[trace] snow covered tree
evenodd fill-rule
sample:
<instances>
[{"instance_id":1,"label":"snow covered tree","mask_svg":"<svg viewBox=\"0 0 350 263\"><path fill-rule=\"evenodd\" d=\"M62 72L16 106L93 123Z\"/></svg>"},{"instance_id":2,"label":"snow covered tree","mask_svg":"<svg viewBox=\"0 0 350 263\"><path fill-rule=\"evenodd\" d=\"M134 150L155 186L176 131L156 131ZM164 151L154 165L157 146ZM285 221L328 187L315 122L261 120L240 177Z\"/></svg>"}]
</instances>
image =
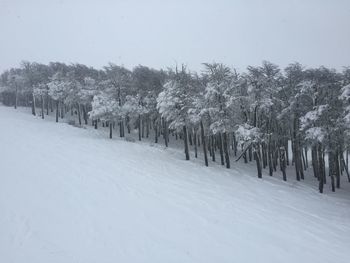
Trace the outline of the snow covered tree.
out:
<instances>
[{"instance_id":1,"label":"snow covered tree","mask_svg":"<svg viewBox=\"0 0 350 263\"><path fill-rule=\"evenodd\" d=\"M229 146L229 134L233 131L235 123L235 111L232 111L234 105L238 104L235 100L237 93L237 88L235 84L234 77L230 69L222 64L216 63L211 64L205 64L205 78L208 81L206 85L204 97L207 103L207 108L211 123L210 124L210 131L217 138L220 152L221 162L223 166L226 162L226 167L230 169Z\"/></svg>"},{"instance_id":2,"label":"snow covered tree","mask_svg":"<svg viewBox=\"0 0 350 263\"><path fill-rule=\"evenodd\" d=\"M182 134L184 142L185 154L186 160L190 160L189 152L188 137L188 133L187 128L190 122L188 115L189 110L193 107L193 96L192 96L195 92L195 85L193 85L193 80L190 73L187 72L185 67L183 65L181 71L177 71L173 74L168 82L164 85L164 89L159 95L157 99L157 107L161 115L168 123L168 127L177 131L181 131L182 129Z\"/></svg>"},{"instance_id":3,"label":"snow covered tree","mask_svg":"<svg viewBox=\"0 0 350 263\"><path fill-rule=\"evenodd\" d=\"M121 114L120 116L121 111L121 107L119 105L119 101L111 97L110 97L108 93L101 92L93 97L92 106L92 110L88 113L91 118L96 120L100 119L109 123L110 132L109 137L112 139L113 122L121 119Z\"/></svg>"},{"instance_id":4,"label":"snow covered tree","mask_svg":"<svg viewBox=\"0 0 350 263\"><path fill-rule=\"evenodd\" d=\"M60 72L56 72L51 78L51 80L48 84L49 89L48 92L49 96L56 102L56 122L58 122L59 114L59 107L61 103L62 105L67 97L68 92L70 89L71 84L67 78ZM64 117L62 116L62 112L61 111L61 116Z\"/></svg>"}]
</instances>

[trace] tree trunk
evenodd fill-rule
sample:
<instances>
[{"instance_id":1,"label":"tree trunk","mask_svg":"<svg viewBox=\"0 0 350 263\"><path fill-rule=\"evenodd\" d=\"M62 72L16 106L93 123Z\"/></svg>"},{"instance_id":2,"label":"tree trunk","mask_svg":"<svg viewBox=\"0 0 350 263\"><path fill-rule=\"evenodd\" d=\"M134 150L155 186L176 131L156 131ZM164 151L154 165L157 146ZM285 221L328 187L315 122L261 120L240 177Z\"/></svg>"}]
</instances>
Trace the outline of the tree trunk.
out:
<instances>
[{"instance_id":1,"label":"tree trunk","mask_svg":"<svg viewBox=\"0 0 350 263\"><path fill-rule=\"evenodd\" d=\"M79 124L81 127L82 122L81 121L81 116L80 105L78 102L77 106L78 116Z\"/></svg>"},{"instance_id":2,"label":"tree trunk","mask_svg":"<svg viewBox=\"0 0 350 263\"><path fill-rule=\"evenodd\" d=\"M201 126L201 137L203 149L205 164L207 167L208 165L208 161L207 152L206 143L204 130L204 126L202 120L200 124Z\"/></svg>"},{"instance_id":3,"label":"tree trunk","mask_svg":"<svg viewBox=\"0 0 350 263\"><path fill-rule=\"evenodd\" d=\"M212 161L215 162L215 156L214 141L214 136L212 135L210 136L211 140L211 149L212 157Z\"/></svg>"},{"instance_id":4,"label":"tree trunk","mask_svg":"<svg viewBox=\"0 0 350 263\"><path fill-rule=\"evenodd\" d=\"M233 144L234 156L237 156L237 143L238 145L235 134L233 133L232 132Z\"/></svg>"},{"instance_id":5,"label":"tree trunk","mask_svg":"<svg viewBox=\"0 0 350 263\"><path fill-rule=\"evenodd\" d=\"M138 120L138 129L139 141L141 141L141 134L142 124L142 120L141 115L139 115Z\"/></svg>"},{"instance_id":6,"label":"tree trunk","mask_svg":"<svg viewBox=\"0 0 350 263\"><path fill-rule=\"evenodd\" d=\"M54 99L50 98L50 111L52 112L54 111L53 107L54 108L53 104L53 100Z\"/></svg>"},{"instance_id":7,"label":"tree trunk","mask_svg":"<svg viewBox=\"0 0 350 263\"><path fill-rule=\"evenodd\" d=\"M49 104L50 100L48 95L46 95L46 115L49 115Z\"/></svg>"},{"instance_id":8,"label":"tree trunk","mask_svg":"<svg viewBox=\"0 0 350 263\"><path fill-rule=\"evenodd\" d=\"M194 131L193 139L194 143L195 153L195 158L199 157L197 155L197 131Z\"/></svg>"},{"instance_id":9,"label":"tree trunk","mask_svg":"<svg viewBox=\"0 0 350 263\"><path fill-rule=\"evenodd\" d=\"M223 145L225 154L226 168L228 168L229 170L230 166L230 162L228 148L228 143L227 134L225 131L223 134Z\"/></svg>"},{"instance_id":10,"label":"tree trunk","mask_svg":"<svg viewBox=\"0 0 350 263\"><path fill-rule=\"evenodd\" d=\"M254 147L254 155L256 162L257 168L258 178L262 178L262 174L261 159L259 147L260 146L256 145Z\"/></svg>"},{"instance_id":11,"label":"tree trunk","mask_svg":"<svg viewBox=\"0 0 350 263\"><path fill-rule=\"evenodd\" d=\"M305 171L307 169L309 165L308 160L308 148L306 147L304 148L305 162Z\"/></svg>"},{"instance_id":12,"label":"tree trunk","mask_svg":"<svg viewBox=\"0 0 350 263\"><path fill-rule=\"evenodd\" d=\"M158 143L158 126L155 122L154 126L155 134L155 143Z\"/></svg>"},{"instance_id":13,"label":"tree trunk","mask_svg":"<svg viewBox=\"0 0 350 263\"><path fill-rule=\"evenodd\" d=\"M297 139L298 137L297 133L298 127L298 116L294 116L293 134L293 157L295 165L296 176L296 180L299 181L300 181L300 170L299 155L299 145Z\"/></svg>"},{"instance_id":14,"label":"tree trunk","mask_svg":"<svg viewBox=\"0 0 350 263\"><path fill-rule=\"evenodd\" d=\"M43 95L41 95L41 118L44 119L44 102Z\"/></svg>"},{"instance_id":15,"label":"tree trunk","mask_svg":"<svg viewBox=\"0 0 350 263\"><path fill-rule=\"evenodd\" d=\"M183 127L183 130L184 142L185 152L186 160L189 160L190 159L189 154L189 149L187 135L187 128L185 124Z\"/></svg>"},{"instance_id":16,"label":"tree trunk","mask_svg":"<svg viewBox=\"0 0 350 263\"><path fill-rule=\"evenodd\" d=\"M17 109L18 103L18 89L16 84L15 95L15 101L14 108Z\"/></svg>"},{"instance_id":17,"label":"tree trunk","mask_svg":"<svg viewBox=\"0 0 350 263\"><path fill-rule=\"evenodd\" d=\"M267 156L267 150L266 143L262 142L262 163L263 163L262 165L264 169L266 168L268 163L267 160L268 159Z\"/></svg>"},{"instance_id":18,"label":"tree trunk","mask_svg":"<svg viewBox=\"0 0 350 263\"><path fill-rule=\"evenodd\" d=\"M268 161L269 171L269 175L272 176L273 174L273 165L272 161L273 163L272 157L273 159L271 140L271 134L269 134L268 137L268 147L267 147L268 152L267 156L268 154Z\"/></svg>"},{"instance_id":19,"label":"tree trunk","mask_svg":"<svg viewBox=\"0 0 350 263\"><path fill-rule=\"evenodd\" d=\"M284 148L285 147L286 166L287 165L289 165L289 141L290 140L286 139L285 144Z\"/></svg>"},{"instance_id":20,"label":"tree trunk","mask_svg":"<svg viewBox=\"0 0 350 263\"><path fill-rule=\"evenodd\" d=\"M311 152L312 156L312 164L314 176L315 177L319 179L319 175L318 166L319 168L318 161L317 152L317 148L316 146L312 146Z\"/></svg>"},{"instance_id":21,"label":"tree trunk","mask_svg":"<svg viewBox=\"0 0 350 263\"><path fill-rule=\"evenodd\" d=\"M219 148L221 163L221 165L224 165L225 164L224 160L223 147L222 138L222 134L220 133L217 135L218 139Z\"/></svg>"},{"instance_id":22,"label":"tree trunk","mask_svg":"<svg viewBox=\"0 0 350 263\"><path fill-rule=\"evenodd\" d=\"M36 115L36 111L35 98L34 91L32 94L32 113L35 117Z\"/></svg>"},{"instance_id":23,"label":"tree trunk","mask_svg":"<svg viewBox=\"0 0 350 263\"><path fill-rule=\"evenodd\" d=\"M335 163L334 162L335 166L335 170L336 182L336 187L339 188L340 188L340 173L339 158L339 151L338 148L335 154L335 161L334 159Z\"/></svg>"},{"instance_id":24,"label":"tree trunk","mask_svg":"<svg viewBox=\"0 0 350 263\"><path fill-rule=\"evenodd\" d=\"M284 148L285 147L281 147L280 152L280 163L283 176L283 180L286 181L287 181L286 172L286 152Z\"/></svg>"},{"instance_id":25,"label":"tree trunk","mask_svg":"<svg viewBox=\"0 0 350 263\"><path fill-rule=\"evenodd\" d=\"M61 115L60 116L62 120L64 117L64 104L62 101L61 106L61 110L60 108Z\"/></svg>"},{"instance_id":26,"label":"tree trunk","mask_svg":"<svg viewBox=\"0 0 350 263\"><path fill-rule=\"evenodd\" d=\"M113 126L111 121L109 124L109 138L112 139L112 134Z\"/></svg>"},{"instance_id":27,"label":"tree trunk","mask_svg":"<svg viewBox=\"0 0 350 263\"><path fill-rule=\"evenodd\" d=\"M168 132L168 126L167 121L163 119L164 127L164 136L165 146L168 147L168 135L169 137Z\"/></svg>"},{"instance_id":28,"label":"tree trunk","mask_svg":"<svg viewBox=\"0 0 350 263\"><path fill-rule=\"evenodd\" d=\"M150 123L151 123L149 118L148 117L146 124L146 138L149 138L150 127Z\"/></svg>"},{"instance_id":29,"label":"tree trunk","mask_svg":"<svg viewBox=\"0 0 350 263\"><path fill-rule=\"evenodd\" d=\"M57 99L56 104L56 122L58 122L59 114L59 102Z\"/></svg>"},{"instance_id":30,"label":"tree trunk","mask_svg":"<svg viewBox=\"0 0 350 263\"><path fill-rule=\"evenodd\" d=\"M319 165L319 192L322 193L323 193L324 181L324 161L323 157L322 148L320 144L318 148Z\"/></svg>"},{"instance_id":31,"label":"tree trunk","mask_svg":"<svg viewBox=\"0 0 350 263\"><path fill-rule=\"evenodd\" d=\"M330 177L331 177L331 184L332 192L335 192L335 187L334 176L332 173Z\"/></svg>"},{"instance_id":32,"label":"tree trunk","mask_svg":"<svg viewBox=\"0 0 350 263\"><path fill-rule=\"evenodd\" d=\"M86 110L86 106L84 104L82 107L84 122L86 126L88 123L88 118Z\"/></svg>"}]
</instances>

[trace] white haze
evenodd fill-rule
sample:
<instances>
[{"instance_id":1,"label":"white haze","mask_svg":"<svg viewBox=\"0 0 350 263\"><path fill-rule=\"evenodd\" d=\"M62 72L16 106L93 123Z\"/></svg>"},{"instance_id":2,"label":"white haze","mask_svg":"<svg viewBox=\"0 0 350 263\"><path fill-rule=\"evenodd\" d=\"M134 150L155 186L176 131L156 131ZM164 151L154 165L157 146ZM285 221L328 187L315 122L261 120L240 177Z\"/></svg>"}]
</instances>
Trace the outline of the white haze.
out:
<instances>
[{"instance_id":1,"label":"white haze","mask_svg":"<svg viewBox=\"0 0 350 263\"><path fill-rule=\"evenodd\" d=\"M18 66L21 60L35 61L45 63L52 61L62 61L68 63L82 63L99 68L111 61L131 68L139 64L157 68L162 68L186 62L190 69L199 70L202 62L222 62L242 70L248 65L258 65L263 60L269 60L283 67L292 62L298 61L307 66L315 67L323 65L339 69L350 64L350 1L346 0L219 0L212 1L186 0L151 0L147 1L127 0L112 1L104 0L38 1L0 0L0 72L12 66Z\"/></svg>"}]
</instances>

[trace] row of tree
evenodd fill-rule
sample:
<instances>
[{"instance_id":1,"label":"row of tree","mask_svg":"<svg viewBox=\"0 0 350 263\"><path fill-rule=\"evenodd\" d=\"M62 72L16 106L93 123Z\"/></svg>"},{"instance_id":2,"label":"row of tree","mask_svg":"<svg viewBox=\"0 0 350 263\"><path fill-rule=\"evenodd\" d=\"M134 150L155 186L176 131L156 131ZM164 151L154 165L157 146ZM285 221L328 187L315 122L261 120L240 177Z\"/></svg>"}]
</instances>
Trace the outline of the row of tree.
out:
<instances>
[{"instance_id":1,"label":"row of tree","mask_svg":"<svg viewBox=\"0 0 350 263\"><path fill-rule=\"evenodd\" d=\"M340 187L340 176L345 175L350 180L348 168L350 113L350 68L345 68L341 73L325 67L306 69L298 63L291 64L282 71L279 67L269 62L264 61L261 66L249 66L243 74L220 63L204 64L204 69L200 74L188 71L185 67L163 70L156 70L143 66L138 66L131 71L121 66L111 64L99 70L79 64L68 65L56 62L45 65L37 63L23 62L20 68L11 68L1 74L1 100L6 105L19 106L30 106L34 115L39 113L42 118L54 112L57 122L67 114L75 115L80 126L90 122L96 129L100 125L109 128L109 135L112 139L114 129L118 129L120 138L137 128L139 141L146 137L154 136L156 144L161 137L167 147L171 140L182 140L186 160L190 160L191 150L196 158L201 154L207 167L210 161L217 161L227 168L231 167L233 159L256 163L258 177L262 178L262 170L267 168L270 176L279 170L283 175L283 180L287 180L286 170L288 165L294 165L296 180L303 180L305 170L312 165L313 174L318 180L319 192L323 192L324 185L329 179L332 191Z\"/></svg>"}]
</instances>

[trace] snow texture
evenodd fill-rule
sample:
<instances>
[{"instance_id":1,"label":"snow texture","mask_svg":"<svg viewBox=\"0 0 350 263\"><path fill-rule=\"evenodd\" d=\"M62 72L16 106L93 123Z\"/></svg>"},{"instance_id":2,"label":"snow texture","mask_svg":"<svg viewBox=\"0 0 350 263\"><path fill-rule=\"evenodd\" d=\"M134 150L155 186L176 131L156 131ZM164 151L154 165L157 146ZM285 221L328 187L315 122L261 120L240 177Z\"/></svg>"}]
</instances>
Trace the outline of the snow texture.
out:
<instances>
[{"instance_id":1,"label":"snow texture","mask_svg":"<svg viewBox=\"0 0 350 263\"><path fill-rule=\"evenodd\" d=\"M145 143L131 143L116 139L110 140L101 135L102 130L81 129L47 119L43 121L24 112L0 106L1 181L0 186L0 262L30 263L117 262L267 262L271 263L290 262L330 262L345 263L350 262L350 204L349 193L341 189L335 193L328 192L322 195L307 184L290 181L285 183L275 177L255 178L255 168L248 165L243 166L238 163L230 170L225 170L218 166L205 167L193 161L187 162L182 159L182 152L175 149L166 149Z\"/></svg>"}]
</instances>

